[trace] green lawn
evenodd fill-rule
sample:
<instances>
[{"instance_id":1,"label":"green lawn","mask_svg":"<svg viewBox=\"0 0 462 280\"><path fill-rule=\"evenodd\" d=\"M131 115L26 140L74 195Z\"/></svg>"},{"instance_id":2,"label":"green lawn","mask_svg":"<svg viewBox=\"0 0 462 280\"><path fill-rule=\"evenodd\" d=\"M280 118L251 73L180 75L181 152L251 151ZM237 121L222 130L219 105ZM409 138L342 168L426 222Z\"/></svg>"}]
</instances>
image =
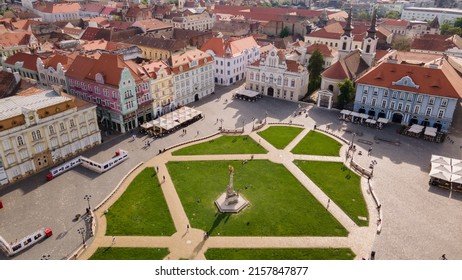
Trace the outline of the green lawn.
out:
<instances>
[{"instance_id":1,"label":"green lawn","mask_svg":"<svg viewBox=\"0 0 462 280\"><path fill-rule=\"evenodd\" d=\"M345 167L343 163L335 162L307 161L295 161L295 164L321 189L357 224L360 226L368 226L369 215L366 203L360 187L360 177L349 169ZM367 218L367 220L361 220L358 216Z\"/></svg>"},{"instance_id":2,"label":"green lawn","mask_svg":"<svg viewBox=\"0 0 462 280\"><path fill-rule=\"evenodd\" d=\"M106 235L116 235L154 236L161 235L168 236L172 235L175 231L174 225L155 172L152 168L146 168L132 181L122 196L109 208L109 212L106 214L107 222L107 228Z\"/></svg>"},{"instance_id":3,"label":"green lawn","mask_svg":"<svg viewBox=\"0 0 462 280\"><path fill-rule=\"evenodd\" d=\"M329 156L339 156L340 150L342 144L330 137L321 133L312 130L290 151L294 154L318 155Z\"/></svg>"},{"instance_id":4,"label":"green lawn","mask_svg":"<svg viewBox=\"0 0 462 280\"><path fill-rule=\"evenodd\" d=\"M296 179L283 165L277 164L264 160L253 160L243 165L240 161L205 161L169 162L167 166L186 213L192 226L207 231L213 236L347 236L348 232ZM214 202L226 189L229 180L228 167L229 163L235 167L234 183L235 189L249 201L250 205L239 214L222 214L218 212Z\"/></svg>"},{"instance_id":5,"label":"green lawn","mask_svg":"<svg viewBox=\"0 0 462 280\"><path fill-rule=\"evenodd\" d=\"M271 144L276 148L282 150L304 129L299 127L277 126L272 126L258 133L259 135Z\"/></svg>"},{"instance_id":6,"label":"green lawn","mask_svg":"<svg viewBox=\"0 0 462 280\"><path fill-rule=\"evenodd\" d=\"M274 249L258 248L232 249L227 249L211 248L206 251L205 255L208 260L352 260L356 255L348 248L295 248L278 248Z\"/></svg>"},{"instance_id":7,"label":"green lawn","mask_svg":"<svg viewBox=\"0 0 462 280\"><path fill-rule=\"evenodd\" d=\"M268 152L265 149L248 136L221 136L221 137L211 140L207 142L197 144L183 148L172 153L174 155L201 155L224 154L264 154Z\"/></svg>"},{"instance_id":8,"label":"green lawn","mask_svg":"<svg viewBox=\"0 0 462 280\"><path fill-rule=\"evenodd\" d=\"M169 254L169 250L166 248L135 248L113 247L100 247L88 260L161 260L165 258Z\"/></svg>"}]
</instances>

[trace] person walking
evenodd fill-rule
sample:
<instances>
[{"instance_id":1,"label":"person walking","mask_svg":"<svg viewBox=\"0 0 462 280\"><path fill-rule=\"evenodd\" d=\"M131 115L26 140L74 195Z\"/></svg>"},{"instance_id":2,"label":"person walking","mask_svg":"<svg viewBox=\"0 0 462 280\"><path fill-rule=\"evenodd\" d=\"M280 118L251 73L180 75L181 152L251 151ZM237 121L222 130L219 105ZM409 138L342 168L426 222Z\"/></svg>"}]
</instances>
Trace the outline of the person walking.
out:
<instances>
[{"instance_id":1,"label":"person walking","mask_svg":"<svg viewBox=\"0 0 462 280\"><path fill-rule=\"evenodd\" d=\"M132 135L132 141L135 141L135 135Z\"/></svg>"},{"instance_id":2,"label":"person walking","mask_svg":"<svg viewBox=\"0 0 462 280\"><path fill-rule=\"evenodd\" d=\"M163 182L165 182L165 176L163 176Z\"/></svg>"},{"instance_id":3,"label":"person walking","mask_svg":"<svg viewBox=\"0 0 462 280\"><path fill-rule=\"evenodd\" d=\"M189 224L187 224L186 231L187 234L189 232L189 228L190 228Z\"/></svg>"},{"instance_id":4,"label":"person walking","mask_svg":"<svg viewBox=\"0 0 462 280\"><path fill-rule=\"evenodd\" d=\"M368 156L370 156L371 155L372 147L369 147L368 152Z\"/></svg>"},{"instance_id":5,"label":"person walking","mask_svg":"<svg viewBox=\"0 0 462 280\"><path fill-rule=\"evenodd\" d=\"M116 242L116 239L114 235L112 238L112 244L113 246Z\"/></svg>"},{"instance_id":6,"label":"person walking","mask_svg":"<svg viewBox=\"0 0 462 280\"><path fill-rule=\"evenodd\" d=\"M331 202L330 197L327 202L326 210L327 209L328 209L330 204L330 200Z\"/></svg>"}]
</instances>

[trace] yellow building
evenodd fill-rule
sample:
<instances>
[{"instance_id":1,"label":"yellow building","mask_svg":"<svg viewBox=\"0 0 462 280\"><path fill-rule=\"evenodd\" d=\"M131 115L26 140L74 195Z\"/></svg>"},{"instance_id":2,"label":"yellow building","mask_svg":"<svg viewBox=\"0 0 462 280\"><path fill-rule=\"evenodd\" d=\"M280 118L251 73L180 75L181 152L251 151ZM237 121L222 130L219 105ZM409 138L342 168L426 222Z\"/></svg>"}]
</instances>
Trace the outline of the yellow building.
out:
<instances>
[{"instance_id":1,"label":"yellow building","mask_svg":"<svg viewBox=\"0 0 462 280\"><path fill-rule=\"evenodd\" d=\"M176 108L173 107L174 89L173 75L171 70L165 62L161 61L153 61L142 66L150 76L151 80L152 104L155 117L156 118L171 111Z\"/></svg>"},{"instance_id":2,"label":"yellow building","mask_svg":"<svg viewBox=\"0 0 462 280\"><path fill-rule=\"evenodd\" d=\"M186 48L185 43L181 40L167 39L150 37L150 36L137 35L125 41L125 43L135 45L139 47L142 51L142 58L152 60L166 60L170 58L173 53L180 51Z\"/></svg>"},{"instance_id":3,"label":"yellow building","mask_svg":"<svg viewBox=\"0 0 462 280\"><path fill-rule=\"evenodd\" d=\"M101 143L101 135L97 124L96 109L95 105L71 96L48 89L32 87L11 97L1 99L0 104L0 186L15 181L34 173L50 167L95 145Z\"/></svg>"}]
</instances>

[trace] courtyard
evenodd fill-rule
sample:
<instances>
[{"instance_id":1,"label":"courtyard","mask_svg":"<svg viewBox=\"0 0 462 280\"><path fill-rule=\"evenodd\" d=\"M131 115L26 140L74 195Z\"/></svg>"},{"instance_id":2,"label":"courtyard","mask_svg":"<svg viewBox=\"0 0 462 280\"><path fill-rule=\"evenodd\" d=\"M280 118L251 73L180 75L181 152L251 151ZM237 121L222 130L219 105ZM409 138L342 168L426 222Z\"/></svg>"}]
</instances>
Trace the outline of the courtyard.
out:
<instances>
[{"instance_id":1,"label":"courtyard","mask_svg":"<svg viewBox=\"0 0 462 280\"><path fill-rule=\"evenodd\" d=\"M452 157L460 154L460 114L456 114L450 136L453 141L439 144L403 136L396 133L398 127L392 124L381 130L341 122L337 119L338 111L304 105L309 113L308 117L301 116L293 117L293 113L298 109L298 104L265 97L257 103L224 101L229 100L236 87L223 88L217 87L216 93L194 104L196 108L204 112L207 118L192 125L190 131L200 131L200 137L216 132L221 123L216 123L216 117L224 118L223 127L231 129L245 127L246 132L250 131L253 117L260 120L267 116L269 122L287 122L302 123L307 129L316 125L324 129L330 126L330 131L351 141L354 131L357 135L355 141L358 150L354 160L366 167L373 161L377 161L371 183L382 204L384 215L382 232L372 237L374 243L363 247L364 252L376 251L375 259L437 259L444 253L450 259L462 259L462 245L452 239L460 232L462 216L460 212L461 194L433 188L428 185L429 161L432 153ZM123 135L107 140L101 145L83 154L95 160L102 160L111 156L116 149L121 148L129 151L130 157L126 162L107 173L99 175L79 167L62 175L51 182L45 182L45 171L0 190L1 199L5 206L0 212L0 235L9 241L22 237L40 227L51 227L54 231L53 237L18 255L12 259L39 259L46 254L50 254L52 259L68 258L83 241L76 229L87 227L84 220L73 221L75 214L84 212L87 202L83 199L85 194L91 194L91 206L99 204L131 169L141 161L147 163L156 155L158 150L178 143L195 139L195 132L184 135L178 132L164 138L155 140L149 149L143 149L145 136L137 135L136 141L130 142L130 135ZM184 229L180 236L147 238L150 248L160 248L174 246L173 242L181 242ZM121 248L126 242L130 247L147 245L145 240L138 241L121 237L116 242ZM284 242L274 241L274 245L298 246L298 239L285 238ZM226 246L234 248L249 246L246 242L230 240ZM318 239L306 238L312 248L320 247L321 243ZM225 246L211 237L208 246L221 247ZM100 245L110 247L112 238L108 235ZM263 246L267 239L263 238L260 242L250 241L254 247ZM190 238L199 244L202 237L200 232ZM187 224L186 218L178 225L174 222L177 229ZM95 237L85 236L88 243L95 242ZM277 158L280 154L274 150L271 154ZM368 157L367 150L372 146L372 153ZM376 223L372 215L369 219L371 224ZM352 247L340 243L336 247ZM304 156L295 154L293 158L298 159ZM216 156L215 160L222 160L223 156ZM399 146L388 143L399 142ZM0 259L7 258L0 254Z\"/></svg>"}]
</instances>

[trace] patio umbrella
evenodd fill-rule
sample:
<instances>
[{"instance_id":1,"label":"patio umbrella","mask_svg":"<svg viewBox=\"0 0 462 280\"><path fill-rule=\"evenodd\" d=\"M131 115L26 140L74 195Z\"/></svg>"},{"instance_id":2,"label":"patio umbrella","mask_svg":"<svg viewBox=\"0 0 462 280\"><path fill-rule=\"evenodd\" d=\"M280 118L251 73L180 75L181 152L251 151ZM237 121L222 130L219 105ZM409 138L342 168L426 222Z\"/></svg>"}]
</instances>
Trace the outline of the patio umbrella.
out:
<instances>
[{"instance_id":1,"label":"patio umbrella","mask_svg":"<svg viewBox=\"0 0 462 280\"><path fill-rule=\"evenodd\" d=\"M451 164L451 162L450 158L445 157L436 155L432 155L431 160L432 163L437 163L449 165Z\"/></svg>"},{"instance_id":2,"label":"patio umbrella","mask_svg":"<svg viewBox=\"0 0 462 280\"><path fill-rule=\"evenodd\" d=\"M431 170L429 174L432 177L444 180L450 183L451 175L450 173L437 170Z\"/></svg>"},{"instance_id":3,"label":"patio umbrella","mask_svg":"<svg viewBox=\"0 0 462 280\"><path fill-rule=\"evenodd\" d=\"M451 182L454 183L462 184L462 176L454 174L451 174Z\"/></svg>"},{"instance_id":4,"label":"patio umbrella","mask_svg":"<svg viewBox=\"0 0 462 280\"><path fill-rule=\"evenodd\" d=\"M451 167L450 165L446 165L437 163L432 163L432 168L430 169L435 170L451 173Z\"/></svg>"}]
</instances>

